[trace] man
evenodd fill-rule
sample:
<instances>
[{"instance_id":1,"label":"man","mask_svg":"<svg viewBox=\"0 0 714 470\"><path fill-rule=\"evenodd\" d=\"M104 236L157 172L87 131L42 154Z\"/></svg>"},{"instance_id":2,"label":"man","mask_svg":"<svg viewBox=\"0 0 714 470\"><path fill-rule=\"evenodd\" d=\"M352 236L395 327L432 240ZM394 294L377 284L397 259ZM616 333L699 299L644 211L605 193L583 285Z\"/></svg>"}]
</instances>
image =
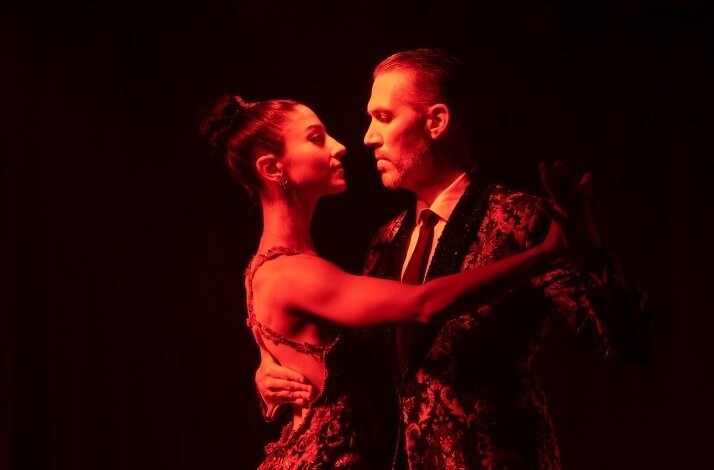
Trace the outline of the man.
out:
<instances>
[{"instance_id":1,"label":"man","mask_svg":"<svg viewBox=\"0 0 714 470\"><path fill-rule=\"evenodd\" d=\"M409 189L416 197L416 205L385 225L373 240L365 270L368 275L417 282L480 266L527 248L541 238L547 225L542 208L565 225L574 262L562 263L494 303L464 313L436 326L400 327L386 333L387 361L396 357L394 373L401 416L401 429L394 466L414 468L494 468L541 469L560 468L559 453L539 376L532 366L553 313L563 314L574 331L591 339L604 356L639 361L646 359L652 351L653 319L641 292L629 285L600 239L592 219L593 203L589 173L578 183L562 164L541 165L541 177L556 206L543 208L541 199L493 184L476 170L469 147L469 84L459 59L435 49L419 49L393 54L376 67L368 111L372 119L363 141L372 149L385 187ZM264 397L274 403L309 399L309 387L300 386L294 374L267 361L256 373L256 382ZM413 278L410 262L425 247L426 273ZM425 230L428 211L437 215L433 229Z\"/></svg>"}]
</instances>

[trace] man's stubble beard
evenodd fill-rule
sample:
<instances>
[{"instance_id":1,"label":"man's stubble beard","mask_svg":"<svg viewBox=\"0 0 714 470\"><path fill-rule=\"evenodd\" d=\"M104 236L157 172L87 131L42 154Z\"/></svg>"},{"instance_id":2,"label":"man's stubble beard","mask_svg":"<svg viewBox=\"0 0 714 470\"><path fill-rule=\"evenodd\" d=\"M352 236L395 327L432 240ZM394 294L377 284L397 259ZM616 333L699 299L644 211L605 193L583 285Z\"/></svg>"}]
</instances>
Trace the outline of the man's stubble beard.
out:
<instances>
[{"instance_id":1,"label":"man's stubble beard","mask_svg":"<svg viewBox=\"0 0 714 470\"><path fill-rule=\"evenodd\" d=\"M420 175L423 169L428 167L428 162L432 151L430 139L423 133L417 134L404 145L402 155L399 159L399 165L393 164L395 171L394 177L391 182L382 182L389 189L412 189L413 184L417 178L422 178L426 175ZM395 161L390 159L393 163Z\"/></svg>"}]
</instances>

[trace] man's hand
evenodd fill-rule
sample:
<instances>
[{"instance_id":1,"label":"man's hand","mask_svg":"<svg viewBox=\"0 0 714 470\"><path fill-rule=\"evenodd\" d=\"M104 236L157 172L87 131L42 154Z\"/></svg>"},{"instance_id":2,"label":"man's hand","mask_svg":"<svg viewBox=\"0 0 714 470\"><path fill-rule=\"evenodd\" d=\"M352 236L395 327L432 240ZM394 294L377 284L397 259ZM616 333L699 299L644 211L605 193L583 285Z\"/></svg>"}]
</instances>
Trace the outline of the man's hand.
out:
<instances>
[{"instance_id":1,"label":"man's hand","mask_svg":"<svg viewBox=\"0 0 714 470\"><path fill-rule=\"evenodd\" d=\"M281 366L266 348L257 326L253 330L253 334L260 349L261 363L255 374L255 380L256 386L266 406L266 418L271 419L280 406L289 404L306 407L317 394L317 389L301 374L285 367Z\"/></svg>"},{"instance_id":2,"label":"man's hand","mask_svg":"<svg viewBox=\"0 0 714 470\"><path fill-rule=\"evenodd\" d=\"M560 225L564 239L566 250L580 268L593 272L598 272L601 267L601 254L602 242L596 227L596 217L597 205L592 188L592 176L590 172L586 172L579 182L570 172L561 161L550 164L543 163L539 164L541 181L551 200L551 205L545 208L546 212Z\"/></svg>"}]
</instances>

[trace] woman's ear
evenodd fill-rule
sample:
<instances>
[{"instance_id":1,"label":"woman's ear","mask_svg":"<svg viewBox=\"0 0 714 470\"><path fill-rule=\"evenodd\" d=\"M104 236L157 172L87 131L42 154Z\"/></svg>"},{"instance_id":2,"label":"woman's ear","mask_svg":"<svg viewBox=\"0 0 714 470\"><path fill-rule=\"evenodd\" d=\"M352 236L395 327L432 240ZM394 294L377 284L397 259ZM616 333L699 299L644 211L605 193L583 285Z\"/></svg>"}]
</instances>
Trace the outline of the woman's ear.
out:
<instances>
[{"instance_id":1,"label":"woman's ear","mask_svg":"<svg viewBox=\"0 0 714 470\"><path fill-rule=\"evenodd\" d=\"M437 139L442 136L449 123L450 113L448 106L438 102L437 104L430 106L427 111L427 116L426 125L432 139Z\"/></svg>"},{"instance_id":2,"label":"woman's ear","mask_svg":"<svg viewBox=\"0 0 714 470\"><path fill-rule=\"evenodd\" d=\"M273 181L279 184L284 179L283 170L283 165L278 158L277 158L272 154L265 154L257 159L255 163L259 176L267 181Z\"/></svg>"}]
</instances>

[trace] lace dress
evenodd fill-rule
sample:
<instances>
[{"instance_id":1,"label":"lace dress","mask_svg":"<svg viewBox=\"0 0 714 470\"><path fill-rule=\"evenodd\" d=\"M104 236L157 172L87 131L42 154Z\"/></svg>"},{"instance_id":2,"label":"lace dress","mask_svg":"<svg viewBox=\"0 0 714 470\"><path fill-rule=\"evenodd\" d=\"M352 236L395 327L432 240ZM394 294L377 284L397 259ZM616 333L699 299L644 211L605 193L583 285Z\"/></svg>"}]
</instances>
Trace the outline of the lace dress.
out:
<instances>
[{"instance_id":1,"label":"lace dress","mask_svg":"<svg viewBox=\"0 0 714 470\"><path fill-rule=\"evenodd\" d=\"M258 468L262 470L369 468L366 456L366 431L363 413L355 413L354 397L349 396L351 379L349 371L340 368L339 352L341 340L340 335L329 345L321 346L295 341L262 324L257 320L253 307L253 291L252 287L254 274L264 263L280 256L293 256L301 253L287 248L275 247L263 254L257 255L254 262L250 263L246 276L248 318L247 323L249 327L258 326L261 336L277 345L285 345L302 354L316 358L322 363L325 370L325 376L322 389L315 401L311 403L308 411L299 427L293 430L292 420L285 425L278 441L268 444L265 449L265 458Z\"/></svg>"}]
</instances>

